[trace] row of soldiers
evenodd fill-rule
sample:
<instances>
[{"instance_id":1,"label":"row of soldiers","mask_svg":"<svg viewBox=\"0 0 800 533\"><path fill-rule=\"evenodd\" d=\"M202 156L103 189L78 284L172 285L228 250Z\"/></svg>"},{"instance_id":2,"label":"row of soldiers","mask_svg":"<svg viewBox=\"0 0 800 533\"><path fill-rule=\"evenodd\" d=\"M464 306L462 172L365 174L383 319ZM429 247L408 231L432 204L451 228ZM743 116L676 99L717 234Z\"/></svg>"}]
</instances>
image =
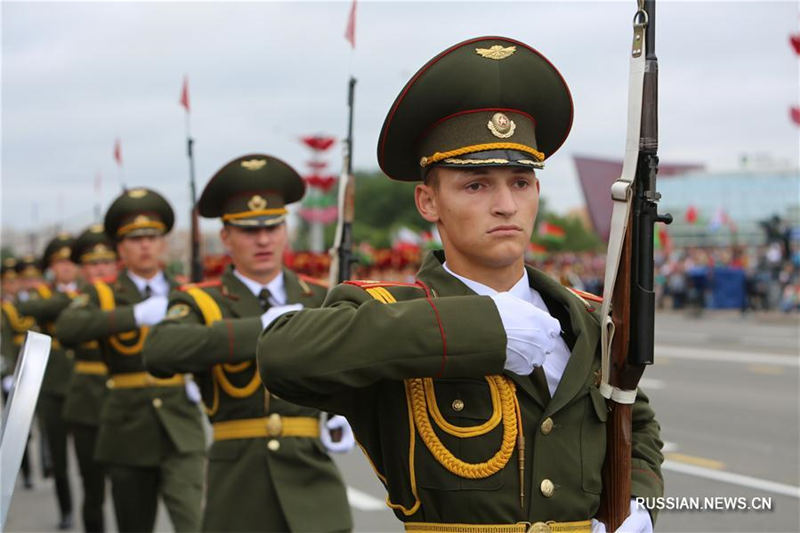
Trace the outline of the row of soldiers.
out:
<instances>
[{"instance_id":1,"label":"row of soldiers","mask_svg":"<svg viewBox=\"0 0 800 533\"><path fill-rule=\"evenodd\" d=\"M414 201L421 216L438 229L445 250L429 253L412 282L348 281L332 289L281 266L287 243L286 206L303 198L304 182L293 168L267 153L248 154L228 162L209 180L197 204L200 216L222 219L219 236L232 261L218 280L180 286L159 267L175 216L166 199L146 187L127 190L109 206L97 241L55 239L42 258L55 279L35 307L18 301L13 325L31 316L58 341L51 357L53 379L63 386L70 366L83 381L80 395L95 415L80 441L95 470L83 470L85 488L92 471L109 476L120 531L151 531L160 496L177 531L341 531L353 528L344 483L327 452L347 450L357 441L387 491L387 504L410 532L605 531L595 517L600 504L608 412L600 385L600 305L596 296L569 290L523 262L538 209L540 183L535 173L566 139L572 123L572 103L566 83L552 64L524 42L485 36L455 45L429 61L406 85L388 113L378 144L378 163L389 178L417 182ZM632 407L632 496L651 497L663 495L659 427L645 394L639 391ZM651 532L656 514L633 504L622 531ZM117 259L122 267L114 279L87 270L88 265ZM60 413L62 398L45 386L39 410ZM84 278L75 285L61 264L82 264ZM210 421L214 440L206 452L202 415ZM85 520L86 529L102 529L102 521Z\"/></svg>"},{"instance_id":2,"label":"row of soldiers","mask_svg":"<svg viewBox=\"0 0 800 533\"><path fill-rule=\"evenodd\" d=\"M116 520L120 531L152 531L160 496L177 531L274 531L351 530L352 524L344 483L327 451L347 451L354 442L343 417L322 416L318 410L298 406L270 395L262 385L254 363L256 341L266 319L288 305L298 308L320 306L326 291L318 281L297 276L280 264L288 241L285 204L301 199L305 183L291 167L269 155L251 154L227 163L210 181L199 202L200 212L226 221L220 235L233 261L217 282L181 285L161 269L174 216L171 206L158 192L144 188L127 189L107 210L103 225L92 225L76 238L60 233L47 245L39 265L50 272L52 283L44 283L36 264L4 271L4 324L17 346L4 347L3 354L15 354L24 331L35 326L54 338L38 406L43 439L53 460L61 529L70 528L72 505L66 471L67 434L72 433L83 485L83 526L88 531L104 531L103 504L106 476L110 479ZM212 422L213 442L207 452L202 416ZM24 280L26 290L11 298L16 280Z\"/></svg>"}]
</instances>

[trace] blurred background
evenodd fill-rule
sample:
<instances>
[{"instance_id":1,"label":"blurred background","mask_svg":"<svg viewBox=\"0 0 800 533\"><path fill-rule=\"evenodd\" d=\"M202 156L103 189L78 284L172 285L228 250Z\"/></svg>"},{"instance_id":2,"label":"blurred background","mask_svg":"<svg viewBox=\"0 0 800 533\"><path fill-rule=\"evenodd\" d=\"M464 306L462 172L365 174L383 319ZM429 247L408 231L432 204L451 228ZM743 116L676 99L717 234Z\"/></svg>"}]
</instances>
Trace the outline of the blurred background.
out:
<instances>
[{"instance_id":1,"label":"blurred background","mask_svg":"<svg viewBox=\"0 0 800 533\"><path fill-rule=\"evenodd\" d=\"M170 239L169 270L188 273L190 192L187 136L194 140L197 192L226 161L249 152L267 152L288 162L307 178L308 194L291 212L293 243L285 263L301 272L325 279L336 216L336 190L347 123L347 79L356 76L353 149L356 183L357 278L404 280L413 276L422 255L439 244L436 232L418 216L412 202L413 184L388 181L377 168L376 142L385 114L408 79L431 57L454 43L479 35L503 35L527 42L555 63L571 88L576 112L571 135L539 174L543 200L527 261L569 286L601 295L611 204L608 189L620 172L625 139L628 55L635 2L358 2L356 31L345 39L351 2L206 2L72 3L4 2L2 6L1 243L3 256L36 253L59 231L77 232L98 219L122 187L149 186L164 194L175 207L177 222ZM771 511L661 512L659 531L800 531L800 439L799 432L800 320L800 9L797 2L663 2L658 3L660 210L671 213L676 221L656 234L657 335L656 364L641 383L651 397L667 441L666 488L668 495L772 497ZM358 531L392 531L399 525L382 504L383 492L358 452L340 459L351 493ZM40 481L33 491L17 491L9 520L9 530L48 530L52 490ZM227 262L217 238L219 220L201 221L205 275L217 276Z\"/></svg>"}]
</instances>

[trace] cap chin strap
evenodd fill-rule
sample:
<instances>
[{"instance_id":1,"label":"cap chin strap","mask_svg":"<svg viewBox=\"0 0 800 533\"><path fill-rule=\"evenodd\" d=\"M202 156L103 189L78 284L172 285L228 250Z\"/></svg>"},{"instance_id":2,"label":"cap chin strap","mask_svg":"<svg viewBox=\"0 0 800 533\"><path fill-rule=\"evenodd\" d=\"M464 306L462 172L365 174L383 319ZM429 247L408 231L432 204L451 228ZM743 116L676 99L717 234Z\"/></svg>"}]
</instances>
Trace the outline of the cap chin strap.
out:
<instances>
[{"instance_id":1,"label":"cap chin strap","mask_svg":"<svg viewBox=\"0 0 800 533\"><path fill-rule=\"evenodd\" d=\"M601 382L598 389L604 397L621 404L631 404L635 402L636 390L624 390L609 384L611 355L611 350L615 327L610 314L612 297L621 257L621 253L630 215L639 149L643 88L646 54L644 32L635 27L634 36L639 35L639 40L635 39L630 64L627 133L625 155L621 176L614 183L611 188L613 206L605 272L603 299L601 310L602 323L601 330Z\"/></svg>"}]
</instances>

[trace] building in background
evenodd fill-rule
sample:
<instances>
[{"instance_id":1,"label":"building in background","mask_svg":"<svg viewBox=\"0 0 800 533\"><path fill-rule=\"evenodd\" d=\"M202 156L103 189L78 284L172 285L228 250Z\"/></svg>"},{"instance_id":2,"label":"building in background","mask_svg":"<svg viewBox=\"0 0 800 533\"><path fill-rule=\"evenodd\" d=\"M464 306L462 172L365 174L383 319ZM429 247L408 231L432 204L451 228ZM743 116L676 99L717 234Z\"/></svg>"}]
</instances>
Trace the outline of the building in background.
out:
<instances>
[{"instance_id":1,"label":"building in background","mask_svg":"<svg viewBox=\"0 0 800 533\"><path fill-rule=\"evenodd\" d=\"M766 232L762 223L777 217L785 228L800 227L800 169L755 168L723 172L707 172L702 164L660 164L657 188L662 196L659 205L659 212L673 214L674 221L668 228L670 239L675 247L700 246L722 246L735 245L756 246L766 244ZM622 170L622 161L575 155L574 160L593 228L604 240L608 239L612 205L609 189Z\"/></svg>"}]
</instances>

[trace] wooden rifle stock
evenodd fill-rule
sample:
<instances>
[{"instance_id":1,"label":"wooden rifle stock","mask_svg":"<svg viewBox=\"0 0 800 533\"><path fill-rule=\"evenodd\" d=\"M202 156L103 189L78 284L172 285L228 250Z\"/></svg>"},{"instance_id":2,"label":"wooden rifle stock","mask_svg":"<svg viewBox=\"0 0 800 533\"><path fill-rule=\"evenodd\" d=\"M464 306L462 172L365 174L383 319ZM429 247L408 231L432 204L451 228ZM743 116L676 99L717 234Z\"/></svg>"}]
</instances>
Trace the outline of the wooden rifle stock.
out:
<instances>
[{"instance_id":1,"label":"wooden rifle stock","mask_svg":"<svg viewBox=\"0 0 800 533\"><path fill-rule=\"evenodd\" d=\"M611 347L608 383L620 391L635 391L646 366L653 363L655 298L654 293L654 224L658 222L671 223L671 215L658 215L656 203L660 196L656 190L658 131L657 103L658 67L655 51L655 0L639 0L639 9L634 18L635 24L633 53L636 58L637 43L645 42L645 63L642 77L639 131L629 131L627 135L638 134L638 155L636 159L635 178L630 186L630 207L611 299L611 310L614 332ZM607 531L616 531L629 515L631 491L632 437L632 403L620 403L610 398L607 426L607 440L606 459L603 469L603 491L597 517L605 523Z\"/></svg>"}]
</instances>

